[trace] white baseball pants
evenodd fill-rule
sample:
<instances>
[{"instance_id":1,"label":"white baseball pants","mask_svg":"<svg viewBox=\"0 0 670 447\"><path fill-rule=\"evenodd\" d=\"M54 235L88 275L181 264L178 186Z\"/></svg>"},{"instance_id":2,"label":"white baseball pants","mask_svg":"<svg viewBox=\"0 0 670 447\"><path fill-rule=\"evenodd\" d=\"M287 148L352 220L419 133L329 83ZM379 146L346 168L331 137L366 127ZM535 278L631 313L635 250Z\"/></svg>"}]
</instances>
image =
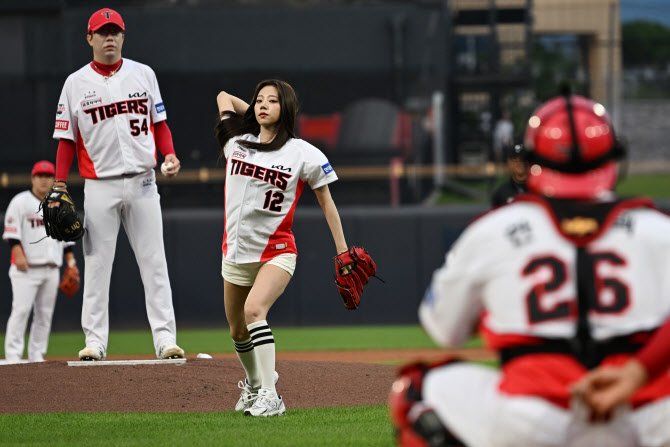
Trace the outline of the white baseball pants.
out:
<instances>
[{"instance_id":1,"label":"white baseball pants","mask_svg":"<svg viewBox=\"0 0 670 447\"><path fill-rule=\"evenodd\" d=\"M433 408L451 432L470 447L560 447L568 445L566 436L575 424L573 413L539 398L503 394L498 389L500 371L479 365L466 363L457 363L430 370L424 378L422 394L426 403ZM663 399L639 408L627 414L624 422L632 425L637 433L639 445L646 447L670 446L670 399ZM615 433L619 427L612 427ZM608 447L615 445L608 442Z\"/></svg>"},{"instance_id":2,"label":"white baseball pants","mask_svg":"<svg viewBox=\"0 0 670 447\"><path fill-rule=\"evenodd\" d=\"M32 310L33 318L31 326L28 347L28 361L43 361L47 350L53 314L55 307L59 281L59 268L49 266L31 267L25 272L18 270L14 264L8 269L13 292L12 309L6 328L5 349L5 357L8 362L18 362L23 356L26 326Z\"/></svg>"},{"instance_id":3,"label":"white baseball pants","mask_svg":"<svg viewBox=\"0 0 670 447\"><path fill-rule=\"evenodd\" d=\"M176 343L176 325L164 248L162 218L159 195L157 190L154 170L142 174L104 179L85 179L85 224L86 231L83 241L85 265L82 316L82 327L85 334L87 347L99 346L106 354L109 329L109 289L119 227L122 222L136 258L144 287L146 308L157 356L162 343Z\"/></svg>"}]
</instances>

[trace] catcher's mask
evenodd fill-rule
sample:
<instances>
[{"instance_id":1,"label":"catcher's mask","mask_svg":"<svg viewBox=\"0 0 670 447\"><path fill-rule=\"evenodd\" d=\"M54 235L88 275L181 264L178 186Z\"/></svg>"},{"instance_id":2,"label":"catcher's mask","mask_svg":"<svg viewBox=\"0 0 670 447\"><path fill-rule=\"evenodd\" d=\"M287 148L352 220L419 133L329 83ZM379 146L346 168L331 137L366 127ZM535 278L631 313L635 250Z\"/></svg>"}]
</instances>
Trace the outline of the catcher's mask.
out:
<instances>
[{"instance_id":1,"label":"catcher's mask","mask_svg":"<svg viewBox=\"0 0 670 447\"><path fill-rule=\"evenodd\" d=\"M611 120L604 107L600 104L578 95L565 95L550 100L539 107L529 119L524 143L530 165L530 170L527 183L530 190L549 197L583 199L594 199L613 189L617 178L616 160L625 156L625 150L615 135Z\"/></svg>"}]
</instances>

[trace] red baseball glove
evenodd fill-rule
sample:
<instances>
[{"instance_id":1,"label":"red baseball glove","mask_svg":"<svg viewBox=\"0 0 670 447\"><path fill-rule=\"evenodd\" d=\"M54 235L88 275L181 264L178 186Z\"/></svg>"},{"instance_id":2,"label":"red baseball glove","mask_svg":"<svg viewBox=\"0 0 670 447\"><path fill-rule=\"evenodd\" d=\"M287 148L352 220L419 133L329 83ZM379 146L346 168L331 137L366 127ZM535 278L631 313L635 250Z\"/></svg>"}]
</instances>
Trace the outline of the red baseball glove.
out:
<instances>
[{"instance_id":1,"label":"red baseball glove","mask_svg":"<svg viewBox=\"0 0 670 447\"><path fill-rule=\"evenodd\" d=\"M79 289L80 285L80 277L78 268L75 266L68 266L65 270L61 281L59 285L59 289L69 298L73 297Z\"/></svg>"},{"instance_id":2,"label":"red baseball glove","mask_svg":"<svg viewBox=\"0 0 670 447\"><path fill-rule=\"evenodd\" d=\"M338 255L334 259L335 263L336 277L335 283L347 309L354 310L358 308L363 288L369 281L369 277L375 275L376 271L376 265L366 250L361 247L352 247L349 250Z\"/></svg>"}]
</instances>

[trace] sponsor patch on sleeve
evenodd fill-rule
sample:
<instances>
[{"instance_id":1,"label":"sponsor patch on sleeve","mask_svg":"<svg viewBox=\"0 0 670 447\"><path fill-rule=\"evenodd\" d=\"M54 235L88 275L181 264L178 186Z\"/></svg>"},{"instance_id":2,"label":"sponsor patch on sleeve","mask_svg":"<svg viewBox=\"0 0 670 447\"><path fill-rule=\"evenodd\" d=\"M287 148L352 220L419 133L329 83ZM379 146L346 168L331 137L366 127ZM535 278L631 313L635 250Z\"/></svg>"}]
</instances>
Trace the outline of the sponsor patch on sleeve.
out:
<instances>
[{"instance_id":1,"label":"sponsor patch on sleeve","mask_svg":"<svg viewBox=\"0 0 670 447\"><path fill-rule=\"evenodd\" d=\"M69 128L69 121L63 120L56 120L55 125L55 129L58 130L68 130Z\"/></svg>"},{"instance_id":2,"label":"sponsor patch on sleeve","mask_svg":"<svg viewBox=\"0 0 670 447\"><path fill-rule=\"evenodd\" d=\"M157 113L161 113L165 112L165 108L163 103L162 102L155 105L156 111Z\"/></svg>"},{"instance_id":3,"label":"sponsor patch on sleeve","mask_svg":"<svg viewBox=\"0 0 670 447\"><path fill-rule=\"evenodd\" d=\"M333 168L331 167L330 163L327 163L321 166L323 170L326 175L332 172L333 172Z\"/></svg>"}]
</instances>

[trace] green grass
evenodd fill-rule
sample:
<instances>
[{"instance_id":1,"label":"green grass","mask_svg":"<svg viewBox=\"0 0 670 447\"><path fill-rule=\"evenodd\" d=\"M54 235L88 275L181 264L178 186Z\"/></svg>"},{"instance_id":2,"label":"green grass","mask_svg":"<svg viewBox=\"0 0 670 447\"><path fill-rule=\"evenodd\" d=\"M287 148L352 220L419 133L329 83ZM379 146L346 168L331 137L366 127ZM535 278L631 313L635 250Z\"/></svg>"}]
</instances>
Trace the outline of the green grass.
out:
<instances>
[{"instance_id":1,"label":"green grass","mask_svg":"<svg viewBox=\"0 0 670 447\"><path fill-rule=\"evenodd\" d=\"M641 196L650 197L654 199L670 199L670 175L666 174L651 174L639 175L629 175L618 182L616 189L617 194L622 197ZM488 200L467 197L451 191L445 190L437 200L437 204L451 204L488 203ZM476 191L486 193L487 196L493 193L493 189L489 189L492 183L488 180L467 180L457 181L453 178L452 180ZM500 177L493 183L494 187L507 180L507 177Z\"/></svg>"},{"instance_id":2,"label":"green grass","mask_svg":"<svg viewBox=\"0 0 670 447\"><path fill-rule=\"evenodd\" d=\"M273 446L309 447L320 446L394 446L387 406L367 406L312 409L288 409L286 416L271 418L250 418L234 412L198 413L63 413L0 415L0 445L99 446L117 445L132 446L210 446L215 445L236 447Z\"/></svg>"},{"instance_id":3,"label":"green grass","mask_svg":"<svg viewBox=\"0 0 670 447\"><path fill-rule=\"evenodd\" d=\"M637 175L628 177L620 181L617 187L617 194L621 196L646 196L658 199L666 199L670 198L670 175L654 174L656 175Z\"/></svg>"},{"instance_id":4,"label":"green grass","mask_svg":"<svg viewBox=\"0 0 670 447\"><path fill-rule=\"evenodd\" d=\"M277 345L277 349L281 351L343 350L432 348L436 346L418 325L399 325L393 326L314 327L289 328L273 327L273 332ZM178 330L178 343L188 353L211 353L234 352L232 342L227 328L203 330ZM108 355L127 354L131 355L146 354L153 354L152 336L149 330L142 331L111 331L108 347ZM80 332L74 333L51 333L47 356L74 356L84 345L84 335ZM4 335L0 335L0 358L4 356ZM473 346L477 346L478 341L472 341Z\"/></svg>"},{"instance_id":5,"label":"green grass","mask_svg":"<svg viewBox=\"0 0 670 447\"><path fill-rule=\"evenodd\" d=\"M247 418L235 412L187 413L61 413L0 415L0 445L65 446L101 446L106 445L141 446L242 446L246 447L283 446L296 447L394 446L393 431L386 406L336 407L309 409L291 409L289 401L287 415L279 418ZM272 328L280 351L387 349L408 348L434 348L434 344L418 325L382 326ZM233 351L227 328L212 330L178 330L179 343L190 354L201 352L217 353ZM150 330L140 331L115 331L110 333L109 354L154 354ZM83 333L52 333L47 356L74 356L84 342ZM471 347L481 346L480 338L473 338L466 346ZM4 337L0 336L0 356L4 356Z\"/></svg>"}]
</instances>

